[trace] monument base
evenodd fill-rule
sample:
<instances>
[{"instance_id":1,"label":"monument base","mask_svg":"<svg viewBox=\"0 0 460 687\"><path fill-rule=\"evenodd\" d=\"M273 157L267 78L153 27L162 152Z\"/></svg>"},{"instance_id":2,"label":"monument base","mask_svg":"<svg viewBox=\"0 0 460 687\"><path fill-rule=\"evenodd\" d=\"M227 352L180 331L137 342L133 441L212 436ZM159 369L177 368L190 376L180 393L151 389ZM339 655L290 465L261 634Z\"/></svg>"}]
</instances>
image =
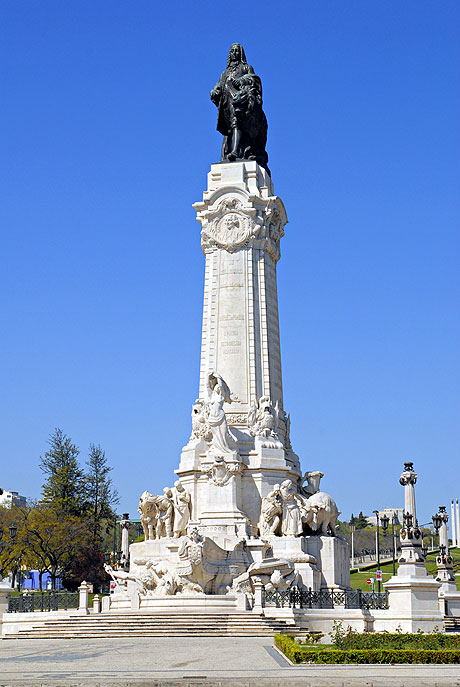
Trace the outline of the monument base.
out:
<instances>
[{"instance_id":1,"label":"monument base","mask_svg":"<svg viewBox=\"0 0 460 687\"><path fill-rule=\"evenodd\" d=\"M440 585L432 576L428 576L424 565L418 564L400 565L397 575L384 584L384 588L389 592L389 611L375 612L374 631L395 631L400 628L403 632L420 632L429 633L438 630L442 631L444 624L444 615L439 609L438 592Z\"/></svg>"}]
</instances>

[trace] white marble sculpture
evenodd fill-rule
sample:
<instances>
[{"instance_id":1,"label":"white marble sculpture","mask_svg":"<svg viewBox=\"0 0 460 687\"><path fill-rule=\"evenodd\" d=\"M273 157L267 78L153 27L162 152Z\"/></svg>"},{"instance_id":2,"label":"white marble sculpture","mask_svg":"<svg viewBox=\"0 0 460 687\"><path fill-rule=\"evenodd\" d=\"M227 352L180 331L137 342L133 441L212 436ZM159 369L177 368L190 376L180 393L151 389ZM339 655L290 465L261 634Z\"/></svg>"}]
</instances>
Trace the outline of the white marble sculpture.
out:
<instances>
[{"instance_id":1,"label":"white marble sculpture","mask_svg":"<svg viewBox=\"0 0 460 687\"><path fill-rule=\"evenodd\" d=\"M158 510L157 505L157 497L153 495L147 490L142 493L140 498L138 510L144 534L145 540L154 539L155 535L155 525L156 523Z\"/></svg>"},{"instance_id":2,"label":"white marble sculpture","mask_svg":"<svg viewBox=\"0 0 460 687\"><path fill-rule=\"evenodd\" d=\"M254 404L248 415L248 422L251 435L255 437L256 444L263 448L271 448L282 449L283 445L277 432L278 431L279 415L280 415L278 401L273 407L273 404L268 396L262 396L257 403Z\"/></svg>"},{"instance_id":3,"label":"white marble sculpture","mask_svg":"<svg viewBox=\"0 0 460 687\"><path fill-rule=\"evenodd\" d=\"M160 539L164 537L169 538L173 536L177 538L186 533L186 529L190 518L191 497L178 479L172 488L164 487L162 495L154 495L145 490L140 498L138 510L143 528L145 540Z\"/></svg>"},{"instance_id":4,"label":"white marble sculpture","mask_svg":"<svg viewBox=\"0 0 460 687\"><path fill-rule=\"evenodd\" d=\"M191 498L179 480L177 480L174 485L174 489L172 493L172 501L174 513L174 537L177 538L186 533L187 526L190 518L190 508Z\"/></svg>"},{"instance_id":5,"label":"white marble sculpture","mask_svg":"<svg viewBox=\"0 0 460 687\"><path fill-rule=\"evenodd\" d=\"M324 473L320 471L310 471L305 473L302 480L300 489L302 494L308 498L319 491L320 483L321 479L324 477ZM305 486L305 481L307 483Z\"/></svg>"},{"instance_id":6,"label":"white marble sculpture","mask_svg":"<svg viewBox=\"0 0 460 687\"><path fill-rule=\"evenodd\" d=\"M207 377L207 401L209 408L209 412L207 420L212 436L209 452L211 455L223 457L235 457L237 454L237 438L230 432L224 410L224 403L230 403L234 400L237 400L233 395L225 382L219 374L215 371L209 373Z\"/></svg>"},{"instance_id":7,"label":"white marble sculpture","mask_svg":"<svg viewBox=\"0 0 460 687\"><path fill-rule=\"evenodd\" d=\"M335 502L331 495L324 492L317 492L306 500L306 508L305 521L312 531L319 534L326 535L330 532L331 536L335 536L335 532L336 520L340 513L338 510Z\"/></svg>"},{"instance_id":8,"label":"white marble sculpture","mask_svg":"<svg viewBox=\"0 0 460 687\"><path fill-rule=\"evenodd\" d=\"M247 595L252 597L254 592L254 582L260 582L264 586L266 591L285 590L294 585L303 586L295 570L295 566L291 561L271 557L251 564L246 572L236 578L233 582L232 589L242 591Z\"/></svg>"},{"instance_id":9,"label":"white marble sculpture","mask_svg":"<svg viewBox=\"0 0 460 687\"><path fill-rule=\"evenodd\" d=\"M209 442L212 440L212 432L208 422L209 410L210 410L209 405L204 399L198 398L192 406L192 429L191 440L198 440L202 439Z\"/></svg>"},{"instance_id":10,"label":"white marble sculpture","mask_svg":"<svg viewBox=\"0 0 460 687\"><path fill-rule=\"evenodd\" d=\"M163 490L163 495L157 496L157 513L155 531L156 529L156 538L167 537L171 537L173 529L173 517L175 521L176 514L175 503L173 503L173 493L172 489L165 487Z\"/></svg>"},{"instance_id":11,"label":"white marble sculpture","mask_svg":"<svg viewBox=\"0 0 460 687\"><path fill-rule=\"evenodd\" d=\"M265 537L278 534L281 522L281 517L283 511L279 484L275 484L274 488L269 493L266 497L262 498L261 509L261 514L259 524L259 532L261 537Z\"/></svg>"},{"instance_id":12,"label":"white marble sculpture","mask_svg":"<svg viewBox=\"0 0 460 687\"><path fill-rule=\"evenodd\" d=\"M284 407L280 347L276 272L287 216L281 199L274 194L273 182L267 170L250 160L212 165L203 199L194 205L201 227L205 269L199 390L191 412L191 436L182 451L174 488L166 487L159 495L143 492L139 506L145 541L130 545L131 572L140 582L128 581L131 591L136 585L154 596L163 579L161 595L202 594L221 594L226 585L273 552L273 559L290 561L307 585L332 584L342 586L348 584L347 543L334 534L338 510L332 497L319 490L323 472L311 471L303 475L290 439L291 419ZM282 588L292 578L273 568L264 583ZM163 561L167 568L157 567Z\"/></svg>"},{"instance_id":13,"label":"white marble sculpture","mask_svg":"<svg viewBox=\"0 0 460 687\"><path fill-rule=\"evenodd\" d=\"M288 479L283 482L280 487L280 495L282 506L282 517L281 530L283 535L288 536L298 536L302 534L303 530L303 517L305 517L305 504L302 498L297 492L292 481Z\"/></svg>"}]
</instances>

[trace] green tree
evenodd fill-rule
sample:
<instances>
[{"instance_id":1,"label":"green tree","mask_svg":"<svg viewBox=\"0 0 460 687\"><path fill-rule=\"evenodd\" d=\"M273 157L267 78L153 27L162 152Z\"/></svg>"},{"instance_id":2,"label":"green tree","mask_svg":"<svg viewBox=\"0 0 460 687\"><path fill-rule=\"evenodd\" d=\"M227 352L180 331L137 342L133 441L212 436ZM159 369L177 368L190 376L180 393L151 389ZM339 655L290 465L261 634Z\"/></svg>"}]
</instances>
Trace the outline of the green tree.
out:
<instances>
[{"instance_id":1,"label":"green tree","mask_svg":"<svg viewBox=\"0 0 460 687\"><path fill-rule=\"evenodd\" d=\"M56 510L52 504L41 503L31 508L27 513L21 530L21 542L23 549L23 556L30 567L37 568L40 573L49 572L52 580L52 585L55 589L55 581L57 577L70 569L75 558L86 545L88 536L86 523L81 517Z\"/></svg>"},{"instance_id":2,"label":"green tree","mask_svg":"<svg viewBox=\"0 0 460 687\"><path fill-rule=\"evenodd\" d=\"M89 453L89 457L86 463L87 470L84 476L86 497L86 511L89 522L91 535L91 546L96 549L100 547L102 543L102 534L106 523L113 520L116 516L114 511L114 507L119 501L117 492L113 487L112 480L110 474L112 468L108 466L105 454L101 447L91 443Z\"/></svg>"},{"instance_id":3,"label":"green tree","mask_svg":"<svg viewBox=\"0 0 460 687\"><path fill-rule=\"evenodd\" d=\"M83 498L84 492L82 471L78 463L79 449L61 429L57 428L50 436L49 441L50 448L40 460L40 468L46 476L42 489L44 503L52 505L56 512L65 516L70 515L79 515L84 507Z\"/></svg>"},{"instance_id":4,"label":"green tree","mask_svg":"<svg viewBox=\"0 0 460 687\"><path fill-rule=\"evenodd\" d=\"M4 507L0 506L0 527L2 531L0 551L0 578L5 577L13 572L13 585L18 569L22 548L22 541L21 537L22 525L24 518L24 509L16 506L8 507ZM16 529L14 540L11 540L9 529L11 525L15 525Z\"/></svg>"},{"instance_id":5,"label":"green tree","mask_svg":"<svg viewBox=\"0 0 460 687\"><path fill-rule=\"evenodd\" d=\"M364 516L362 511L361 511L356 519L355 524L356 529L363 529L367 527L368 526L368 522L366 517Z\"/></svg>"}]
</instances>

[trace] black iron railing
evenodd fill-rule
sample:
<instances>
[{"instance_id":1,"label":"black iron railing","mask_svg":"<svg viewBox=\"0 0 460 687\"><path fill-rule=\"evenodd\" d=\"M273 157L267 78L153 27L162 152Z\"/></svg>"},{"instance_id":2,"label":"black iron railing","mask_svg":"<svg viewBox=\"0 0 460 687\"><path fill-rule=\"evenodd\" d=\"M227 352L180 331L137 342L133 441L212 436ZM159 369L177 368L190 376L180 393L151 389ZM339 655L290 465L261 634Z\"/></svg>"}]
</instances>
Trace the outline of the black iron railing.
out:
<instances>
[{"instance_id":1,"label":"black iron railing","mask_svg":"<svg viewBox=\"0 0 460 687\"><path fill-rule=\"evenodd\" d=\"M78 608L79 600L79 596L78 592L46 591L48 592L21 593L17 596L10 596L8 603L8 612L24 612L65 610L69 608Z\"/></svg>"},{"instance_id":2,"label":"black iron railing","mask_svg":"<svg viewBox=\"0 0 460 687\"><path fill-rule=\"evenodd\" d=\"M288 590L282 591L275 590L264 593L264 605L269 606L314 609L332 609L336 607L342 607L348 609L388 609L388 592L364 592L359 589L353 590L323 589L316 591L310 589L299 589L295 587Z\"/></svg>"}]
</instances>

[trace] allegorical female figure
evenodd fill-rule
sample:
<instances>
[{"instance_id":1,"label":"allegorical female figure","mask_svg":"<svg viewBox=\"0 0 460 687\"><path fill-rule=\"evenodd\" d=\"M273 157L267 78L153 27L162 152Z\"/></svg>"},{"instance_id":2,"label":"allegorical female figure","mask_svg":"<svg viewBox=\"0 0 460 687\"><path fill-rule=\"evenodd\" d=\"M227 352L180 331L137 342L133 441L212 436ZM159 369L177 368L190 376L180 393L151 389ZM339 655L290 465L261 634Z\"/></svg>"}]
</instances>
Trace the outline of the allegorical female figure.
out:
<instances>
[{"instance_id":1,"label":"allegorical female figure","mask_svg":"<svg viewBox=\"0 0 460 687\"><path fill-rule=\"evenodd\" d=\"M231 45L228 55L226 70L222 73L218 82L210 94L211 100L218 108L217 130L224 135L221 161L254 160L267 169L268 156L265 150L267 135L267 121L262 108L262 86L260 78L255 74L252 66L247 64L245 53L242 45L236 43Z\"/></svg>"},{"instance_id":2,"label":"allegorical female figure","mask_svg":"<svg viewBox=\"0 0 460 687\"><path fill-rule=\"evenodd\" d=\"M209 407L209 415L207 420L212 432L211 448L213 453L218 456L233 455L237 452L237 447L236 440L229 430L223 406L225 402L231 403L235 398L230 392L229 388L220 375L215 372L210 372L207 377L207 400Z\"/></svg>"}]
</instances>

